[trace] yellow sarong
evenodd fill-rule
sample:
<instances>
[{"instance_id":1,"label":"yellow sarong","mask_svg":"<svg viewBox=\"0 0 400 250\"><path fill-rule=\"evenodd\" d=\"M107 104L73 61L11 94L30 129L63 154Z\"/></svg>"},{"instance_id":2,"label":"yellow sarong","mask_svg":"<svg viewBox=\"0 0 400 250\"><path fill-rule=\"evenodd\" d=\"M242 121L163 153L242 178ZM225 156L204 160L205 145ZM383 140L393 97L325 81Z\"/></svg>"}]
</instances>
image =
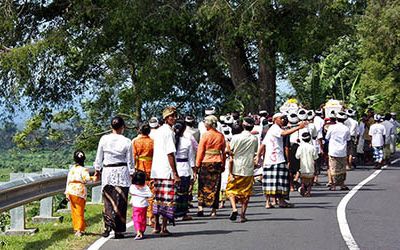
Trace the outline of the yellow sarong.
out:
<instances>
[{"instance_id":1,"label":"yellow sarong","mask_svg":"<svg viewBox=\"0 0 400 250\"><path fill-rule=\"evenodd\" d=\"M245 199L249 198L252 194L252 192L254 180L253 176L235 176L233 180L229 175L227 186L226 189L226 196L228 197L232 197L232 196L239 200Z\"/></svg>"},{"instance_id":2,"label":"yellow sarong","mask_svg":"<svg viewBox=\"0 0 400 250\"><path fill-rule=\"evenodd\" d=\"M72 222L74 231L77 231L84 232L86 227L84 217L84 212L86 201L86 200L80 197L73 195L69 195L70 204L71 208L72 218Z\"/></svg>"}]
</instances>

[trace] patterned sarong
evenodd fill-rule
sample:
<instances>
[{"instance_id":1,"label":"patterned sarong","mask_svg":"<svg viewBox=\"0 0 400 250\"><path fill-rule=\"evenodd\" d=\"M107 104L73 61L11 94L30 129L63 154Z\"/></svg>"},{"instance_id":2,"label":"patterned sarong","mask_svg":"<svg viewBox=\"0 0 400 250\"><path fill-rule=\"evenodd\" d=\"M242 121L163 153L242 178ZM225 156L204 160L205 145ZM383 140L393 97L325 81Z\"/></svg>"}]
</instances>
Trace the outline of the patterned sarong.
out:
<instances>
[{"instance_id":1,"label":"patterned sarong","mask_svg":"<svg viewBox=\"0 0 400 250\"><path fill-rule=\"evenodd\" d=\"M384 147L373 147L373 155L374 161L378 163L382 163L384 155L383 148Z\"/></svg>"},{"instance_id":2,"label":"patterned sarong","mask_svg":"<svg viewBox=\"0 0 400 250\"><path fill-rule=\"evenodd\" d=\"M289 171L287 168L285 163L279 163L281 164L269 165L264 166L263 171L263 177L262 186L264 194L271 195L282 195L284 196L289 194L289 181L288 177Z\"/></svg>"},{"instance_id":3,"label":"patterned sarong","mask_svg":"<svg viewBox=\"0 0 400 250\"><path fill-rule=\"evenodd\" d=\"M173 179L154 179L154 191L153 214L156 215L161 215L169 220L169 221L174 222L175 206L175 187Z\"/></svg>"},{"instance_id":4,"label":"patterned sarong","mask_svg":"<svg viewBox=\"0 0 400 250\"><path fill-rule=\"evenodd\" d=\"M127 206L129 187L125 187L106 185L103 189L103 194L104 208L103 215L105 226L106 228L110 228L118 233L126 231L126 222Z\"/></svg>"},{"instance_id":5,"label":"patterned sarong","mask_svg":"<svg viewBox=\"0 0 400 250\"><path fill-rule=\"evenodd\" d=\"M219 204L219 199L221 183L222 163L217 162L215 163L202 163L199 174L198 181L198 205L205 207L210 207L218 210Z\"/></svg>"},{"instance_id":6,"label":"patterned sarong","mask_svg":"<svg viewBox=\"0 0 400 250\"><path fill-rule=\"evenodd\" d=\"M333 180L334 184L337 186L343 185L346 179L346 173L347 157L337 157L329 156L329 166Z\"/></svg>"},{"instance_id":7,"label":"patterned sarong","mask_svg":"<svg viewBox=\"0 0 400 250\"><path fill-rule=\"evenodd\" d=\"M189 190L191 182L191 178L190 176L186 177L181 176L183 177L180 177L181 181L176 191L176 205L175 218L181 217L185 216L188 212L189 208Z\"/></svg>"},{"instance_id":8,"label":"patterned sarong","mask_svg":"<svg viewBox=\"0 0 400 250\"><path fill-rule=\"evenodd\" d=\"M234 179L228 178L228 182L226 190L226 196L229 197L234 197L239 201L245 200L249 198L251 196L253 187L254 180L254 176L235 176L235 178Z\"/></svg>"},{"instance_id":9,"label":"patterned sarong","mask_svg":"<svg viewBox=\"0 0 400 250\"><path fill-rule=\"evenodd\" d=\"M134 223L134 227L136 232L145 232L146 228L146 217L147 207L133 207L132 210L132 220Z\"/></svg>"}]
</instances>

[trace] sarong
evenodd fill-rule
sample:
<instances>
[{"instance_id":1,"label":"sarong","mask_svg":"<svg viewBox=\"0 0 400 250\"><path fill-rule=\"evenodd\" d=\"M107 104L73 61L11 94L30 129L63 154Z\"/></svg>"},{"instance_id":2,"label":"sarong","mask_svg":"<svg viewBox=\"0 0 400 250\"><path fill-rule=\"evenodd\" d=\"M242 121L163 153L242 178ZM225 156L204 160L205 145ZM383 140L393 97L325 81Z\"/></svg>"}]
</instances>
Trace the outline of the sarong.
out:
<instances>
[{"instance_id":1,"label":"sarong","mask_svg":"<svg viewBox=\"0 0 400 250\"><path fill-rule=\"evenodd\" d=\"M189 190L191 182L191 178L190 176L186 177L182 176L181 178L180 176L181 181L179 185L177 186L176 195L176 203L175 218L186 216L189 210Z\"/></svg>"},{"instance_id":2,"label":"sarong","mask_svg":"<svg viewBox=\"0 0 400 250\"><path fill-rule=\"evenodd\" d=\"M153 214L156 215L160 215L167 219L171 222L174 222L174 217L176 207L175 206L175 187L173 179L154 179L154 191Z\"/></svg>"},{"instance_id":3,"label":"sarong","mask_svg":"<svg viewBox=\"0 0 400 250\"><path fill-rule=\"evenodd\" d=\"M132 220L134 224L134 229L135 227L136 232L145 232L146 228L146 215L147 207L133 207L132 210Z\"/></svg>"},{"instance_id":4,"label":"sarong","mask_svg":"<svg viewBox=\"0 0 400 250\"><path fill-rule=\"evenodd\" d=\"M288 174L289 176L289 171L287 168L285 163L278 163L280 164L269 165L265 165L263 171L263 176L262 187L264 194L271 195L280 195L284 196L289 194L289 181Z\"/></svg>"},{"instance_id":5,"label":"sarong","mask_svg":"<svg viewBox=\"0 0 400 250\"><path fill-rule=\"evenodd\" d=\"M347 155L356 156L357 152L357 148L356 139L355 137L351 137L351 140L347 142Z\"/></svg>"},{"instance_id":6,"label":"sarong","mask_svg":"<svg viewBox=\"0 0 400 250\"><path fill-rule=\"evenodd\" d=\"M252 176L235 176L235 178L233 179L229 177L228 180L227 188L226 189L226 193L227 197L234 197L239 201L243 201L248 199L252 194L253 185L254 181L254 177Z\"/></svg>"},{"instance_id":7,"label":"sarong","mask_svg":"<svg viewBox=\"0 0 400 250\"><path fill-rule=\"evenodd\" d=\"M106 185L103 189L103 196L104 206L103 215L105 227L114 230L116 233L125 232L126 230L127 201L128 197L129 187L125 187Z\"/></svg>"},{"instance_id":8,"label":"sarong","mask_svg":"<svg viewBox=\"0 0 400 250\"><path fill-rule=\"evenodd\" d=\"M151 197L147 199L149 206L147 208L147 219L148 217L151 221L152 220L154 216L153 213L153 205L154 199L155 198ZM146 184L150 189L154 197L154 184L153 180L146 180Z\"/></svg>"},{"instance_id":9,"label":"sarong","mask_svg":"<svg viewBox=\"0 0 400 250\"><path fill-rule=\"evenodd\" d=\"M334 184L337 186L343 185L346 179L346 173L347 157L337 157L329 156L329 166L333 180Z\"/></svg>"},{"instance_id":10,"label":"sarong","mask_svg":"<svg viewBox=\"0 0 400 250\"><path fill-rule=\"evenodd\" d=\"M373 157L375 162L378 163L382 163L384 154L383 153L383 147L373 147Z\"/></svg>"},{"instance_id":11,"label":"sarong","mask_svg":"<svg viewBox=\"0 0 400 250\"><path fill-rule=\"evenodd\" d=\"M198 179L198 205L205 207L210 207L218 210L219 204L219 199L221 183L222 163L218 162L213 163L202 163L199 174Z\"/></svg>"},{"instance_id":12,"label":"sarong","mask_svg":"<svg viewBox=\"0 0 400 250\"><path fill-rule=\"evenodd\" d=\"M84 212L86 201L86 200L80 197L73 195L69 195L68 197L70 201L71 212L72 218L72 222L74 231L77 231L84 232L86 227L84 217Z\"/></svg>"},{"instance_id":13,"label":"sarong","mask_svg":"<svg viewBox=\"0 0 400 250\"><path fill-rule=\"evenodd\" d=\"M389 160L391 155L391 148L390 150L391 144L385 144L384 147L383 152L384 150L384 158L385 160Z\"/></svg>"},{"instance_id":14,"label":"sarong","mask_svg":"<svg viewBox=\"0 0 400 250\"><path fill-rule=\"evenodd\" d=\"M290 168L289 170L293 177L299 170L300 168L300 160L295 157L295 155L300 144L294 143L290 146L289 159L290 164L289 168Z\"/></svg>"}]
</instances>

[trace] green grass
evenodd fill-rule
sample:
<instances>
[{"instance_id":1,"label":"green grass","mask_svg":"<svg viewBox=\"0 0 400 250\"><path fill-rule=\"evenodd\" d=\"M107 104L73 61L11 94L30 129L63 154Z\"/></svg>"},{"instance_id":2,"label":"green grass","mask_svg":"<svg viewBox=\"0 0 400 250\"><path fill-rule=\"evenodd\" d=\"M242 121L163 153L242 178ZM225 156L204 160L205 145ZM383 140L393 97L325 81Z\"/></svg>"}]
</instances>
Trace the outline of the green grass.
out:
<instances>
[{"instance_id":1,"label":"green grass","mask_svg":"<svg viewBox=\"0 0 400 250\"><path fill-rule=\"evenodd\" d=\"M7 249L13 250L18 249L25 250L38 249L67 250L83 249L99 238L103 228L102 216L101 216L103 205L87 205L85 211L85 218L87 226L86 230L87 234L81 237L75 237L72 227L71 215L68 213L55 213L55 216L64 216L63 222L40 224L33 224L29 219L25 228L38 228L39 230L36 234L23 236L10 236L0 235L0 249L9 250ZM128 215L127 218L131 218Z\"/></svg>"}]
</instances>

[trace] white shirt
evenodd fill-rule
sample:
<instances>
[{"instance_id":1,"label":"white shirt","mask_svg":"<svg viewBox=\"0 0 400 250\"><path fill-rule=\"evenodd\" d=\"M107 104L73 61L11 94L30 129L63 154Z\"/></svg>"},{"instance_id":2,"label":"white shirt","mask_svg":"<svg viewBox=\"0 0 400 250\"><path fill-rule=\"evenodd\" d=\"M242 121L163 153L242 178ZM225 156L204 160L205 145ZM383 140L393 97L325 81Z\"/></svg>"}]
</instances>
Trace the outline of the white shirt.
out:
<instances>
[{"instance_id":1,"label":"white shirt","mask_svg":"<svg viewBox=\"0 0 400 250\"><path fill-rule=\"evenodd\" d=\"M258 141L257 137L251 134L251 132L245 130L241 133L233 136L230 145L232 151L234 155L233 158L233 169L232 174L242 176L252 176L254 172L254 157L258 147Z\"/></svg>"},{"instance_id":2,"label":"white shirt","mask_svg":"<svg viewBox=\"0 0 400 250\"><path fill-rule=\"evenodd\" d=\"M352 118L350 116L344 123L349 129L350 130L350 134L352 137L356 137L358 134L359 133L358 128L358 122Z\"/></svg>"},{"instance_id":3,"label":"white shirt","mask_svg":"<svg viewBox=\"0 0 400 250\"><path fill-rule=\"evenodd\" d=\"M372 137L371 142L372 146L375 147L382 147L384 144L384 136L386 136L386 130L384 125L380 123L374 123L376 124L372 124L369 130L369 135Z\"/></svg>"},{"instance_id":4,"label":"white shirt","mask_svg":"<svg viewBox=\"0 0 400 250\"><path fill-rule=\"evenodd\" d=\"M351 140L350 132L349 128L342 123L339 122L337 123L329 126L328 131L327 129L326 139L329 140L328 153L330 156L337 157L346 157L347 155L347 141Z\"/></svg>"},{"instance_id":5,"label":"white shirt","mask_svg":"<svg viewBox=\"0 0 400 250\"><path fill-rule=\"evenodd\" d=\"M168 158L168 154L175 153L176 151L174 139L174 133L171 127L167 124L163 124L162 126L155 131L154 138L154 145L152 166L151 173L151 178L164 179L169 179L173 177L172 167L169 162Z\"/></svg>"},{"instance_id":6,"label":"white shirt","mask_svg":"<svg viewBox=\"0 0 400 250\"><path fill-rule=\"evenodd\" d=\"M313 122L317 131L317 138L323 138L323 130L324 120L319 116L315 116L314 118L314 122Z\"/></svg>"},{"instance_id":7,"label":"white shirt","mask_svg":"<svg viewBox=\"0 0 400 250\"><path fill-rule=\"evenodd\" d=\"M138 185L131 184L130 188L129 189L129 193L132 197L131 198L131 202L132 207L148 207L149 205L147 198L153 197L149 187L146 185L145 185L142 187L136 186Z\"/></svg>"},{"instance_id":8,"label":"white shirt","mask_svg":"<svg viewBox=\"0 0 400 250\"><path fill-rule=\"evenodd\" d=\"M94 164L95 169L99 171L102 169L101 182L102 180L102 189L106 185L129 187L131 184L131 180L130 175L134 174L134 160L132 154L132 145L131 140L122 135L118 134L110 133L112 134L103 135L100 139ZM103 166L119 163L126 163L128 166L108 167Z\"/></svg>"},{"instance_id":9,"label":"white shirt","mask_svg":"<svg viewBox=\"0 0 400 250\"><path fill-rule=\"evenodd\" d=\"M281 134L283 130L276 124L273 124L268 130L268 131L262 143L263 144L265 145L264 165L274 165L285 162L283 146L283 139Z\"/></svg>"},{"instance_id":10,"label":"white shirt","mask_svg":"<svg viewBox=\"0 0 400 250\"><path fill-rule=\"evenodd\" d=\"M381 123L385 128L386 134L385 140L385 144L391 144L391 138L392 138L391 136L395 134L394 130L394 126L393 123L387 120L386 120Z\"/></svg>"},{"instance_id":11,"label":"white shirt","mask_svg":"<svg viewBox=\"0 0 400 250\"><path fill-rule=\"evenodd\" d=\"M310 176L314 175L315 169L314 165L315 161L318 157L318 155L314 145L311 144L306 142L301 142L300 145L297 150L295 156L298 159L300 159L300 173L303 175Z\"/></svg>"},{"instance_id":12,"label":"white shirt","mask_svg":"<svg viewBox=\"0 0 400 250\"><path fill-rule=\"evenodd\" d=\"M181 177L188 177L192 175L192 168L195 167L195 152L193 148L193 145L190 139L185 137L186 136L181 136L180 140L176 154L176 164L178 175ZM183 162L179 162L178 159L187 159L187 161Z\"/></svg>"},{"instance_id":13,"label":"white shirt","mask_svg":"<svg viewBox=\"0 0 400 250\"><path fill-rule=\"evenodd\" d=\"M154 140L154 137L156 133L157 129L158 128L151 128L151 130L149 134L149 137Z\"/></svg>"}]
</instances>

